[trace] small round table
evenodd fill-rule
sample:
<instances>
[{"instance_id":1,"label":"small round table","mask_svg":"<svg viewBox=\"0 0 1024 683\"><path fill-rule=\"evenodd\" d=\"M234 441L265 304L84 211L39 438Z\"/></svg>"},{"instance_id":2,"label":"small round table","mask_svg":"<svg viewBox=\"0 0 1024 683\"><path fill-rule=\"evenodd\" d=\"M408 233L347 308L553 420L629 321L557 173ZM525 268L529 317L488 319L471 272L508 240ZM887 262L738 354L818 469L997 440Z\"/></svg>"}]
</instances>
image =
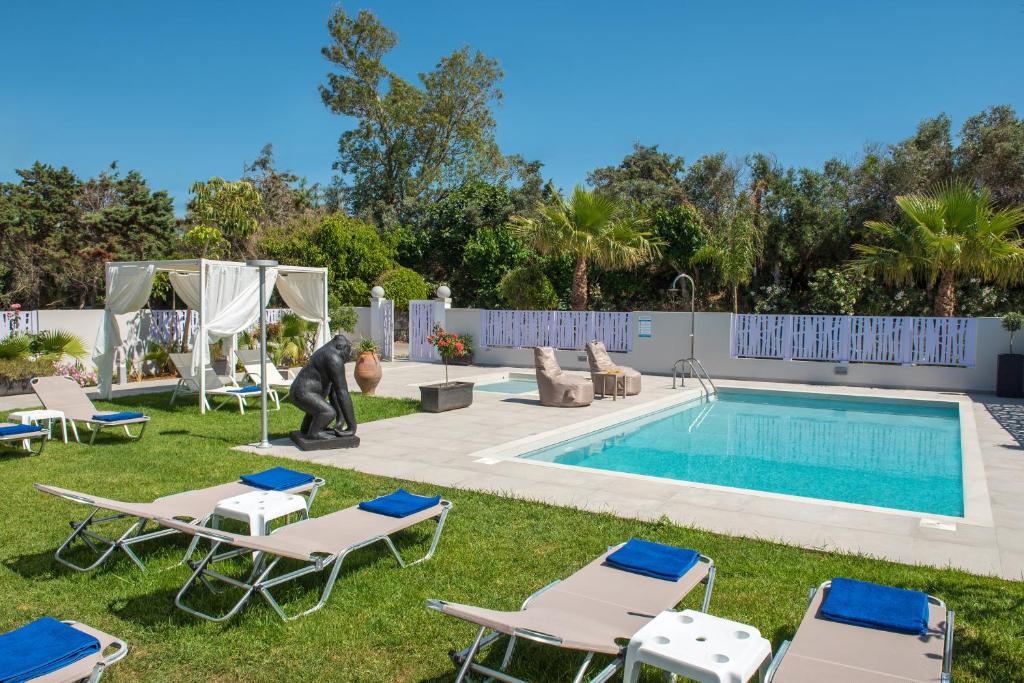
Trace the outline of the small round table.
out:
<instances>
[{"instance_id":1,"label":"small round table","mask_svg":"<svg viewBox=\"0 0 1024 683\"><path fill-rule=\"evenodd\" d=\"M685 610L680 612L666 611L659 614L634 635L627 648L623 673L623 683L636 683L642 663L650 664L666 672L704 683L745 683L756 675L759 681L763 681L772 657L771 644L754 627L693 610Z\"/></svg>"},{"instance_id":2,"label":"small round table","mask_svg":"<svg viewBox=\"0 0 1024 683\"><path fill-rule=\"evenodd\" d=\"M58 410L36 409L34 410L26 410L13 412L9 414L8 419L12 421L17 420L23 425L36 424L46 421L48 434L52 439L52 425L54 420L59 420L61 424L63 441L66 445L68 441L67 421L64 412ZM26 449L30 448L27 440L22 443Z\"/></svg>"}]
</instances>

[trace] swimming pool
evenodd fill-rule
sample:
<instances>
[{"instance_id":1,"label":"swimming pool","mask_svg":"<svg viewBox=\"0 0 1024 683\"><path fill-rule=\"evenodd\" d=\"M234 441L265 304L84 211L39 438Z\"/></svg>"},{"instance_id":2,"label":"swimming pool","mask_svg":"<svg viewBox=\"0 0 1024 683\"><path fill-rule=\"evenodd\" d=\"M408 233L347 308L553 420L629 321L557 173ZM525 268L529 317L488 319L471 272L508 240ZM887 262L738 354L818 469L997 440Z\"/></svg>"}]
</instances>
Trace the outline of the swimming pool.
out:
<instances>
[{"instance_id":1,"label":"swimming pool","mask_svg":"<svg viewBox=\"0 0 1024 683\"><path fill-rule=\"evenodd\" d=\"M531 460L850 503L953 516L964 515L961 440L958 407L954 404L880 401L766 391L721 390L717 400L690 402L519 456Z\"/></svg>"},{"instance_id":2,"label":"swimming pool","mask_svg":"<svg viewBox=\"0 0 1024 683\"><path fill-rule=\"evenodd\" d=\"M536 393L538 389L535 378L527 376L524 377L513 375L504 380L481 384L479 383L475 385L474 389L478 391L513 394Z\"/></svg>"}]
</instances>

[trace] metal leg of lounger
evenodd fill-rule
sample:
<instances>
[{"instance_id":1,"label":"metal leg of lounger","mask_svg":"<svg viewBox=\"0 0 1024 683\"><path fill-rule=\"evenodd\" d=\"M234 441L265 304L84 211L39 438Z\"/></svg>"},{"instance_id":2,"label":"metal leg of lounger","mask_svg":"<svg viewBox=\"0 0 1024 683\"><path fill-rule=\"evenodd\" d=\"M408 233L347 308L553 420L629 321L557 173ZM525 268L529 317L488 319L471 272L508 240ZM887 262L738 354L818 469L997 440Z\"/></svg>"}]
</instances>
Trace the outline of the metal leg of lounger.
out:
<instances>
[{"instance_id":1,"label":"metal leg of lounger","mask_svg":"<svg viewBox=\"0 0 1024 683\"><path fill-rule=\"evenodd\" d=\"M951 679L951 669L953 653L954 622L955 618L955 611L947 609L947 614L944 645L941 680L941 683L950 683Z\"/></svg>"},{"instance_id":2,"label":"metal leg of lounger","mask_svg":"<svg viewBox=\"0 0 1024 683\"><path fill-rule=\"evenodd\" d=\"M716 573L716 567L712 561L705 581L706 585L701 610L702 612L707 613L710 605Z\"/></svg>"},{"instance_id":3,"label":"metal leg of lounger","mask_svg":"<svg viewBox=\"0 0 1024 683\"><path fill-rule=\"evenodd\" d=\"M211 549L204 559L196 565L195 570L176 596L175 603L179 608L193 615L210 621L221 622L229 620L243 608L257 590L257 586L276 566L278 558L271 562L264 571L262 576L255 582L243 582L209 569L208 565L217 557L217 551L222 542L215 540ZM229 611L222 615L218 616L206 613L191 607L184 602L185 597L197 581L201 581L209 587L207 576L244 590L244 594Z\"/></svg>"},{"instance_id":4,"label":"metal leg of lounger","mask_svg":"<svg viewBox=\"0 0 1024 683\"><path fill-rule=\"evenodd\" d=\"M417 560L410 562L406 562L390 538L386 536L381 538L393 553L402 568L408 567L430 559L435 552L443 529L446 518L451 506L448 502L437 519L437 526L433 535L430 547L426 554Z\"/></svg>"},{"instance_id":5,"label":"metal leg of lounger","mask_svg":"<svg viewBox=\"0 0 1024 683\"><path fill-rule=\"evenodd\" d=\"M470 647L455 680L455 683L461 683L466 677L473 663L473 658L479 648L487 627L480 627L475 638L473 643Z\"/></svg>"},{"instance_id":6,"label":"metal leg of lounger","mask_svg":"<svg viewBox=\"0 0 1024 683\"><path fill-rule=\"evenodd\" d=\"M114 551L120 548L126 551L129 556L142 570L146 569L140 559L127 549L125 542L137 534L144 525L144 520L139 518L117 540L110 540L90 531L89 527L93 524L125 518L125 515L114 515L98 519L94 518L100 508L95 508L85 520L79 523L71 522L73 532L56 551L54 556L57 561L66 566L80 572L90 571L104 563ZM62 553L77 539L81 539L91 550L101 554L92 564L86 566L78 565L63 557ZM99 542L106 546L106 550L101 550L94 542Z\"/></svg>"}]
</instances>

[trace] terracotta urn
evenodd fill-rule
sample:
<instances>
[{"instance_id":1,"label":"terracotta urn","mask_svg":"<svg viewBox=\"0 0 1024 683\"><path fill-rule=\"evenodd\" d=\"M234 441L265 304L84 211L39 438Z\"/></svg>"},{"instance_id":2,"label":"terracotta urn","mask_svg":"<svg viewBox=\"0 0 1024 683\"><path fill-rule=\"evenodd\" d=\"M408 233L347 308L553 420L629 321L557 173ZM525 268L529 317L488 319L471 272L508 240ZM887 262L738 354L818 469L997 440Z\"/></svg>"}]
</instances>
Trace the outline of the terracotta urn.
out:
<instances>
[{"instance_id":1,"label":"terracotta urn","mask_svg":"<svg viewBox=\"0 0 1024 683\"><path fill-rule=\"evenodd\" d=\"M380 382L382 377L382 370L379 358L375 352L366 351L358 354L355 366L354 373L355 380L363 393L367 395L374 395L376 388Z\"/></svg>"}]
</instances>

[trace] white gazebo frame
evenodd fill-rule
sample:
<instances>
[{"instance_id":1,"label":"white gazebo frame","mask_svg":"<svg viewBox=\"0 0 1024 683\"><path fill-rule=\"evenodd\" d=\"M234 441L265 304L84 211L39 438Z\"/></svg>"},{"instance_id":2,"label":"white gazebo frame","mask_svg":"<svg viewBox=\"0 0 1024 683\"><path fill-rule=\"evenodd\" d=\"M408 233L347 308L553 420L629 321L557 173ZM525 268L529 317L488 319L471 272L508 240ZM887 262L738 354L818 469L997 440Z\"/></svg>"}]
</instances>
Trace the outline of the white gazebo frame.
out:
<instances>
[{"instance_id":1,"label":"white gazebo frame","mask_svg":"<svg viewBox=\"0 0 1024 683\"><path fill-rule=\"evenodd\" d=\"M199 273L200 305L198 309L199 325L196 336L196 342L199 347L199 406L201 415L205 413L206 367L208 348L205 312L203 305L206 300L206 279L205 274L207 265L215 265L251 268L243 262L218 260L200 258L196 259L124 261L107 262L105 267L116 266L137 266L144 267L153 266L156 273ZM319 321L322 326L320 340L329 337L328 268L287 265L279 264L276 268L278 274L297 273L321 273L323 278L324 302L324 317ZM228 359L230 368L234 368L236 341L233 337Z\"/></svg>"}]
</instances>

